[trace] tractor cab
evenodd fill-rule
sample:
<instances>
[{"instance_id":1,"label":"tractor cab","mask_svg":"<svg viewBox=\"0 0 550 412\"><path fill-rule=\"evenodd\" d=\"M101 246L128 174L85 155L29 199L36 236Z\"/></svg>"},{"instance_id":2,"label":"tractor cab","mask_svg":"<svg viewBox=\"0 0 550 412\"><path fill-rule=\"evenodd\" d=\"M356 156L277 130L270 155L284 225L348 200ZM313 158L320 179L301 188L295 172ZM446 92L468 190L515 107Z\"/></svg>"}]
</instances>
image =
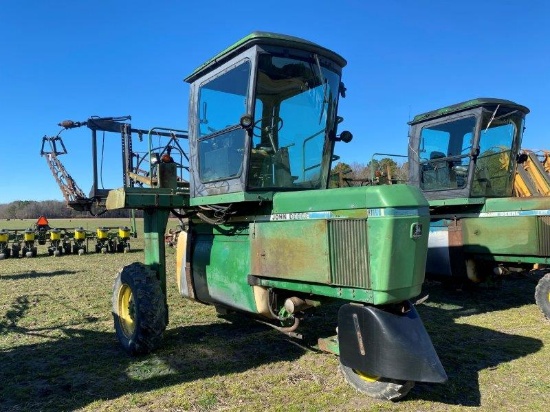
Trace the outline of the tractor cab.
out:
<instances>
[{"instance_id":1,"label":"tractor cab","mask_svg":"<svg viewBox=\"0 0 550 412\"><path fill-rule=\"evenodd\" d=\"M507 100L488 98L479 98L415 116L410 123L409 146L409 173L410 183L420 188L428 200L433 201L441 200L448 204L449 199L491 198L512 196L514 176L524 127L524 120L529 109L523 106Z\"/></svg>"},{"instance_id":2,"label":"tractor cab","mask_svg":"<svg viewBox=\"0 0 550 412\"><path fill-rule=\"evenodd\" d=\"M336 135L338 119L337 114L338 97L346 91L340 80L341 72L346 62L341 56L316 44L294 37L269 33L254 32L205 63L184 80L191 84L189 113L190 191L191 205L234 202L252 200L271 200L273 191L290 191L327 188L334 143L341 138ZM351 141L351 134L344 132L341 140Z\"/></svg>"}]
</instances>

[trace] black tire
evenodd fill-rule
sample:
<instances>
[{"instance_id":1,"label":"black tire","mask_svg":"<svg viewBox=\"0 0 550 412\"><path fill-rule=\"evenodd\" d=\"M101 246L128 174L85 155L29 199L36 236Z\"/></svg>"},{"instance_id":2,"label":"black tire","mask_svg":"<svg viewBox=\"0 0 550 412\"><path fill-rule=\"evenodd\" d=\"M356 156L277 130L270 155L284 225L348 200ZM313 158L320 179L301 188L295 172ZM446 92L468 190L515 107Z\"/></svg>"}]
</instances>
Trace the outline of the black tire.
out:
<instances>
[{"instance_id":1,"label":"black tire","mask_svg":"<svg viewBox=\"0 0 550 412\"><path fill-rule=\"evenodd\" d=\"M397 401L407 395L410 390L414 387L414 381L401 381L377 377L370 377L359 372L340 363L340 370L344 377L347 383L351 385L354 389L375 399Z\"/></svg>"},{"instance_id":2,"label":"black tire","mask_svg":"<svg viewBox=\"0 0 550 412\"><path fill-rule=\"evenodd\" d=\"M119 273L114 284L112 300L112 310L117 338L127 352L133 355L137 355L149 353L156 349L159 345L167 325L167 309L164 294L161 288L161 284L155 273L144 264L136 262L124 267Z\"/></svg>"},{"instance_id":3,"label":"black tire","mask_svg":"<svg viewBox=\"0 0 550 412\"><path fill-rule=\"evenodd\" d=\"M535 292L535 300L540 309L547 318L550 319L550 273L548 273L540 279L536 287Z\"/></svg>"},{"instance_id":4,"label":"black tire","mask_svg":"<svg viewBox=\"0 0 550 412\"><path fill-rule=\"evenodd\" d=\"M37 247L32 247L31 251L32 255L32 257L36 257L37 255Z\"/></svg>"},{"instance_id":5,"label":"black tire","mask_svg":"<svg viewBox=\"0 0 550 412\"><path fill-rule=\"evenodd\" d=\"M11 252L11 256L15 258L19 258L19 256L20 248L16 246L12 246Z\"/></svg>"}]
</instances>

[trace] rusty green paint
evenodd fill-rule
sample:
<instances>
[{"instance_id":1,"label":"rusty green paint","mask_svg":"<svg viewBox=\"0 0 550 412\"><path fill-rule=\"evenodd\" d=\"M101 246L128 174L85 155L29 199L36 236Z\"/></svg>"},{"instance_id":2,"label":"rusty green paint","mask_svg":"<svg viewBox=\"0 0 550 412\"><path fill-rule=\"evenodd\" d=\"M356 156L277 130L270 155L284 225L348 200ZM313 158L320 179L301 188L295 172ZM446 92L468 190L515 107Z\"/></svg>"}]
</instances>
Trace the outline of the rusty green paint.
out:
<instances>
[{"instance_id":1,"label":"rusty green paint","mask_svg":"<svg viewBox=\"0 0 550 412\"><path fill-rule=\"evenodd\" d=\"M411 125L440 117L483 106L494 106L495 108L499 105L510 107L521 111L526 114L529 113L529 109L526 107L509 100L492 98L476 98L463 102L444 107L415 116L412 121L407 124Z\"/></svg>"},{"instance_id":2,"label":"rusty green paint","mask_svg":"<svg viewBox=\"0 0 550 412\"><path fill-rule=\"evenodd\" d=\"M505 198L496 198L486 199L485 205L481 210L481 212L496 212L517 211L540 210L550 210L550 197L544 196L539 197Z\"/></svg>"},{"instance_id":3,"label":"rusty green paint","mask_svg":"<svg viewBox=\"0 0 550 412\"><path fill-rule=\"evenodd\" d=\"M164 299L164 305L167 306L166 279L166 271L165 248L164 236L170 211L161 209L157 210L151 210L144 211L144 232L145 254L145 259L144 263L154 270L160 281Z\"/></svg>"},{"instance_id":4,"label":"rusty green paint","mask_svg":"<svg viewBox=\"0 0 550 412\"><path fill-rule=\"evenodd\" d=\"M222 234L222 229L214 231L212 226L203 224L195 227L196 232L194 236L193 255L191 261L197 299L206 303L219 304L239 309L248 312L257 313L252 287L248 285L247 278L250 272L250 242L247 230Z\"/></svg>"},{"instance_id":5,"label":"rusty green paint","mask_svg":"<svg viewBox=\"0 0 550 412\"><path fill-rule=\"evenodd\" d=\"M251 274L259 276L284 279L290 279L311 282L330 284L330 262L328 240L328 227L327 220L306 220L300 221L264 222L252 224L251 233Z\"/></svg>"},{"instance_id":6,"label":"rusty green paint","mask_svg":"<svg viewBox=\"0 0 550 412\"><path fill-rule=\"evenodd\" d=\"M541 251L539 247L539 223L540 217L534 216L502 216L504 217L484 218L466 218L462 220L463 239L464 249L466 253L507 255L522 256L536 256L549 251Z\"/></svg>"},{"instance_id":7,"label":"rusty green paint","mask_svg":"<svg viewBox=\"0 0 550 412\"><path fill-rule=\"evenodd\" d=\"M143 209L152 207L162 209L185 208L189 207L189 194L183 193L179 193L173 189L163 188L124 187L109 191L106 201L106 207L108 210L125 209Z\"/></svg>"}]
</instances>

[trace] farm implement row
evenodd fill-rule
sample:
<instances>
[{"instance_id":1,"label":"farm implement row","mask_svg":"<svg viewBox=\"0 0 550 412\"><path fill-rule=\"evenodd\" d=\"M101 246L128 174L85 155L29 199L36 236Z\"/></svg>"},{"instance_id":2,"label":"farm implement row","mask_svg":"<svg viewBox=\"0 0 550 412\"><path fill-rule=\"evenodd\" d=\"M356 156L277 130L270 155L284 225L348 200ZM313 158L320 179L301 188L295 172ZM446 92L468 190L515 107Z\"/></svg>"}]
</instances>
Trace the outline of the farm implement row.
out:
<instances>
[{"instance_id":1,"label":"farm implement row","mask_svg":"<svg viewBox=\"0 0 550 412\"><path fill-rule=\"evenodd\" d=\"M93 231L81 227L71 228L51 228L46 218L41 216L32 228L24 229L0 229L0 259L26 257L36 257L38 253L38 245L46 245L48 255L53 256L76 254L81 255L87 253L90 249L89 241L95 242L93 246L96 253L125 253L130 251L130 238L135 235L129 227L100 227Z\"/></svg>"}]
</instances>

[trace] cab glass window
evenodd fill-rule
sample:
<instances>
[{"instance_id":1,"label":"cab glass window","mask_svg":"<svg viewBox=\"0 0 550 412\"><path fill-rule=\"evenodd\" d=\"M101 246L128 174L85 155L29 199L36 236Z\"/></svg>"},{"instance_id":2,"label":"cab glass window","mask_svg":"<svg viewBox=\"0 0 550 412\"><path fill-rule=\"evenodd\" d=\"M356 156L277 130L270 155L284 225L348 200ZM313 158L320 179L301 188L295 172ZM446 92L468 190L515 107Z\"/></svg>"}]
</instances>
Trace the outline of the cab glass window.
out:
<instances>
[{"instance_id":1,"label":"cab glass window","mask_svg":"<svg viewBox=\"0 0 550 412\"><path fill-rule=\"evenodd\" d=\"M198 116L199 142L198 146L199 160L199 174L201 182L207 182L227 179L239 176L242 172L246 132L239 125L239 119L246 111L248 95L248 84L250 76L250 61L244 61L213 79L200 86L197 112Z\"/></svg>"},{"instance_id":2,"label":"cab glass window","mask_svg":"<svg viewBox=\"0 0 550 412\"><path fill-rule=\"evenodd\" d=\"M421 132L419 149L420 167L420 188L427 191L434 190L460 189L466 186L476 121L475 117L472 116L440 124L431 125L423 128Z\"/></svg>"}]
</instances>

